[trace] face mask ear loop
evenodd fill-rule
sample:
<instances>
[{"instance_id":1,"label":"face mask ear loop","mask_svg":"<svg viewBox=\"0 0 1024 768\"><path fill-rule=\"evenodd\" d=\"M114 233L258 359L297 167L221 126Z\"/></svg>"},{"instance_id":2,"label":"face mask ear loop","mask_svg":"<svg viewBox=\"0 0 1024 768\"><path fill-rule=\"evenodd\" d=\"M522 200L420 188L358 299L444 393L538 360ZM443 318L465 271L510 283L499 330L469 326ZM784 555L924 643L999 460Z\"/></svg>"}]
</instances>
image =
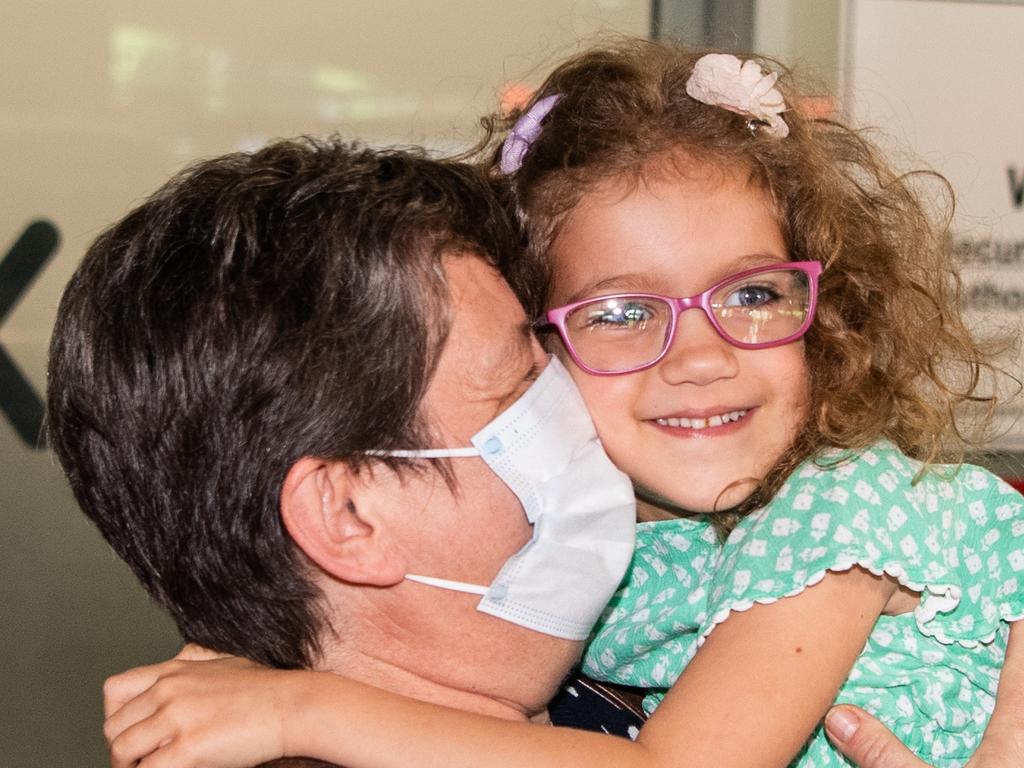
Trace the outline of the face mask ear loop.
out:
<instances>
[{"instance_id":1,"label":"face mask ear loop","mask_svg":"<svg viewBox=\"0 0 1024 768\"><path fill-rule=\"evenodd\" d=\"M470 447L386 451L382 450L366 451L366 455L378 457L417 458L448 458L477 457L481 455L481 451L475 447ZM406 574L405 579L426 585L444 589L483 596L488 593L488 587L432 577Z\"/></svg>"},{"instance_id":2,"label":"face mask ear loop","mask_svg":"<svg viewBox=\"0 0 1024 768\"><path fill-rule=\"evenodd\" d=\"M437 578L412 574L406 574L405 579L411 581L439 588L482 596L486 594L489 588L483 586Z\"/></svg>"},{"instance_id":3,"label":"face mask ear loop","mask_svg":"<svg viewBox=\"0 0 1024 768\"><path fill-rule=\"evenodd\" d=\"M447 458L476 457L480 455L480 450L474 447L470 447L405 450L378 450L366 451L365 455L377 457L416 458Z\"/></svg>"}]
</instances>

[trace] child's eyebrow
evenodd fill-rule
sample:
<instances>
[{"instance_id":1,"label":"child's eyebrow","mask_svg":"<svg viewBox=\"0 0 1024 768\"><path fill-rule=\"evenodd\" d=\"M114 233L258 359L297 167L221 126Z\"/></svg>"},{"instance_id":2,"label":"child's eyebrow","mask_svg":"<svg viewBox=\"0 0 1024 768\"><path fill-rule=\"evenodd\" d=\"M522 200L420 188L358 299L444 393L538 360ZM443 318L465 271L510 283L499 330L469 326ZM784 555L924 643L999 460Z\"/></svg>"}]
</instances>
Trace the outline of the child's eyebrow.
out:
<instances>
[{"instance_id":1,"label":"child's eyebrow","mask_svg":"<svg viewBox=\"0 0 1024 768\"><path fill-rule=\"evenodd\" d=\"M731 274L760 266L765 266L772 263L786 263L792 260L788 253L781 254L773 252L766 252L749 253L739 257L729 264L729 268L721 277L723 278Z\"/></svg>"},{"instance_id":2,"label":"child's eyebrow","mask_svg":"<svg viewBox=\"0 0 1024 768\"><path fill-rule=\"evenodd\" d=\"M596 295L604 293L646 292L661 293L666 280L661 273L650 271L641 273L625 273L609 276L587 284L569 296L564 304L569 304ZM740 256L728 263L724 269L718 271L702 290L731 275L756 267L776 263L783 264L789 261L789 256L771 252L759 252Z\"/></svg>"},{"instance_id":3,"label":"child's eyebrow","mask_svg":"<svg viewBox=\"0 0 1024 768\"><path fill-rule=\"evenodd\" d=\"M597 294L616 292L653 292L656 278L652 273L627 273L608 277L585 285L569 296L565 303L569 304Z\"/></svg>"}]
</instances>

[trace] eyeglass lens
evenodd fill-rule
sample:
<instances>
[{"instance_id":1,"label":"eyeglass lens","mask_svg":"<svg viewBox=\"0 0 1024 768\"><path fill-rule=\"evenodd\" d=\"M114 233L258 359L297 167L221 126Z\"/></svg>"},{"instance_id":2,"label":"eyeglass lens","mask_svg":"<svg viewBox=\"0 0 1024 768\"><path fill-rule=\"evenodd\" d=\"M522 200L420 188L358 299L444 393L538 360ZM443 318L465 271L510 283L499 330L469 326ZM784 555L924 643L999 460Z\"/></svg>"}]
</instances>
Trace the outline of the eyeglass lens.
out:
<instances>
[{"instance_id":1,"label":"eyeglass lens","mask_svg":"<svg viewBox=\"0 0 1024 768\"><path fill-rule=\"evenodd\" d=\"M626 371L643 366L658 358L667 347L672 328L673 308L667 299L637 295L598 299L579 306L566 316L565 326L573 351L585 365L596 371L609 372ZM716 328L722 337L735 344L746 345L770 344L791 337L800 330L808 316L810 300L809 276L799 269L778 269L755 274L722 284L711 293L709 301Z\"/></svg>"}]
</instances>

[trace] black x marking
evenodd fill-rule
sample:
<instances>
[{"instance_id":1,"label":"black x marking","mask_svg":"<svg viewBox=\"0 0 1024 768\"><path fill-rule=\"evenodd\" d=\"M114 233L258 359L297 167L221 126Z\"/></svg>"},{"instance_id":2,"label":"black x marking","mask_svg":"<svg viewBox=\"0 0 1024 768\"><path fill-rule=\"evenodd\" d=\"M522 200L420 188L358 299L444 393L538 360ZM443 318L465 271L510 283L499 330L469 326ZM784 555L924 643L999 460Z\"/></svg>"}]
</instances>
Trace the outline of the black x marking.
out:
<instances>
[{"instance_id":1,"label":"black x marking","mask_svg":"<svg viewBox=\"0 0 1024 768\"><path fill-rule=\"evenodd\" d=\"M32 283L56 252L60 239L58 229L49 221L37 220L28 225L0 261L0 326L4 322ZM42 429L44 413L44 403L4 348L0 344L0 409L6 416L23 442L33 448L44 448Z\"/></svg>"}]
</instances>

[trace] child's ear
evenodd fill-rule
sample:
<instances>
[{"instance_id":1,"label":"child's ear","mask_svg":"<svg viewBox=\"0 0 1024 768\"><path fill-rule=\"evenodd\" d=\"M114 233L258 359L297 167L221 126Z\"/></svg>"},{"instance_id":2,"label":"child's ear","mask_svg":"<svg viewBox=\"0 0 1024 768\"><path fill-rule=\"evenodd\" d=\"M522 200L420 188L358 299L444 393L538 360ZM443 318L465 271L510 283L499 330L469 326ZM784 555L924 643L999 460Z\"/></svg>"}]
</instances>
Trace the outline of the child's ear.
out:
<instances>
[{"instance_id":1,"label":"child's ear","mask_svg":"<svg viewBox=\"0 0 1024 768\"><path fill-rule=\"evenodd\" d=\"M284 526L298 547L325 572L345 582L378 586L391 586L403 581L406 571L406 563L396 548L379 512L378 505L384 495L376 493L371 473L361 476L342 463L306 457L295 463L287 474L281 493L280 512Z\"/></svg>"}]
</instances>

